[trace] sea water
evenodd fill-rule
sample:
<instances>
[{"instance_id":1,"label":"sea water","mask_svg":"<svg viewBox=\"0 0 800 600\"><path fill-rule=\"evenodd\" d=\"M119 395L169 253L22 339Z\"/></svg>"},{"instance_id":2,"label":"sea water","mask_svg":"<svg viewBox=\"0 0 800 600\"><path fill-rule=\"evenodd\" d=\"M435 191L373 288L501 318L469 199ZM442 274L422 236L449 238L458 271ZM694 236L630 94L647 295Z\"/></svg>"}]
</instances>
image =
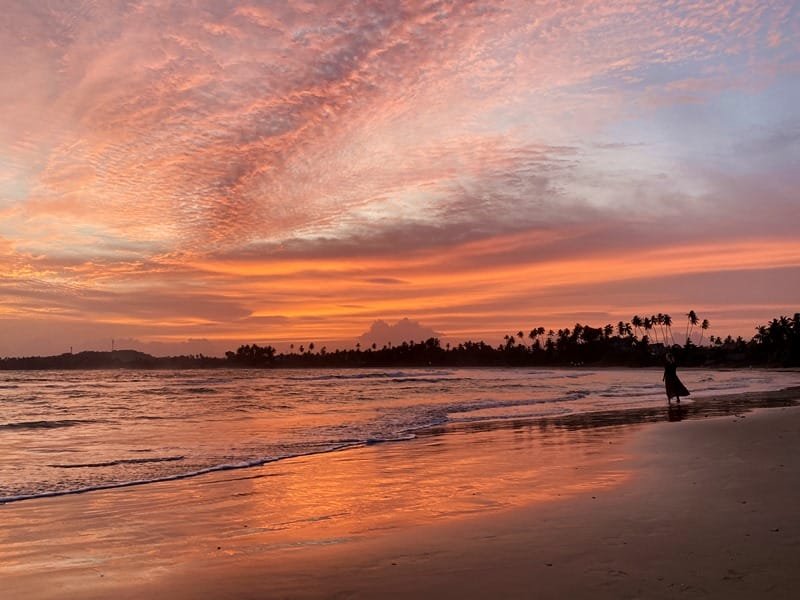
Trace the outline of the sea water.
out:
<instances>
[{"instance_id":1,"label":"sea water","mask_svg":"<svg viewBox=\"0 0 800 600\"><path fill-rule=\"evenodd\" d=\"M479 368L461 369L216 370L155 371L127 370L57 371L0 371L0 502L123 486L195 476L214 471L255 466L292 457L381 442L407 440L426 427L516 419L538 419L560 415L661 406L666 403L659 369L524 369ZM725 393L774 390L798 384L798 372L755 370L686 370L679 373L695 399Z\"/></svg>"}]
</instances>

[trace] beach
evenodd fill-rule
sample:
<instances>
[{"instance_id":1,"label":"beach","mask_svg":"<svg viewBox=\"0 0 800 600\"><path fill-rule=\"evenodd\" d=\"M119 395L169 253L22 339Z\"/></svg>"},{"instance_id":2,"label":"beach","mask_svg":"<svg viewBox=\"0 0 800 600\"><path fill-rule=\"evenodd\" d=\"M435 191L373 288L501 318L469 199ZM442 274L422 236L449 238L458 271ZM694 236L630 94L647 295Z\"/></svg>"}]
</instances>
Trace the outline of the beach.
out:
<instances>
[{"instance_id":1,"label":"beach","mask_svg":"<svg viewBox=\"0 0 800 600\"><path fill-rule=\"evenodd\" d=\"M791 598L800 586L800 524L795 507L800 485L800 408L792 405L800 396L796 390L706 399L644 419L615 413L588 423L557 419L508 421L421 431L414 440L379 443L191 478L0 505L0 575L4 597L34 599L79 598L713 598Z\"/></svg>"}]
</instances>

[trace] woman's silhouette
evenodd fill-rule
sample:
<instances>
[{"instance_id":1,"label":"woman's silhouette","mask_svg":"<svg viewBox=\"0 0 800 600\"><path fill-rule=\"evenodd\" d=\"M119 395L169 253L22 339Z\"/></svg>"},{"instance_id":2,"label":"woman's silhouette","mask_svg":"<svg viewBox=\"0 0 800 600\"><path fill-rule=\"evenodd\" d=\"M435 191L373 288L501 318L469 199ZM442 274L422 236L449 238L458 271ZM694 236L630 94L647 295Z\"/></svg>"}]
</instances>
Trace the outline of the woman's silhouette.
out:
<instances>
[{"instance_id":1,"label":"woman's silhouette","mask_svg":"<svg viewBox=\"0 0 800 600\"><path fill-rule=\"evenodd\" d=\"M666 353L666 358L663 380L665 384L666 393L669 404L674 396L679 404L680 402L680 397L690 395L690 393L677 376L677 367L674 356L670 353Z\"/></svg>"}]
</instances>

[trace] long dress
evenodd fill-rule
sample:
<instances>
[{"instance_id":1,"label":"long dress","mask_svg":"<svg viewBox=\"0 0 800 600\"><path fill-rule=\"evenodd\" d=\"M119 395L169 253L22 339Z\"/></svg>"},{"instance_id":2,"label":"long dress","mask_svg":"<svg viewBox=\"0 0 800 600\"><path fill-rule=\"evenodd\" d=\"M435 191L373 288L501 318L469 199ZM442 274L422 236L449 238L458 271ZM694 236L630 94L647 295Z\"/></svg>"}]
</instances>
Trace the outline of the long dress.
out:
<instances>
[{"instance_id":1,"label":"long dress","mask_svg":"<svg viewBox=\"0 0 800 600\"><path fill-rule=\"evenodd\" d=\"M688 390L680 380L677 375L677 366L673 363L666 363L663 378L665 384L666 394L669 400L674 397L678 398L690 395Z\"/></svg>"}]
</instances>

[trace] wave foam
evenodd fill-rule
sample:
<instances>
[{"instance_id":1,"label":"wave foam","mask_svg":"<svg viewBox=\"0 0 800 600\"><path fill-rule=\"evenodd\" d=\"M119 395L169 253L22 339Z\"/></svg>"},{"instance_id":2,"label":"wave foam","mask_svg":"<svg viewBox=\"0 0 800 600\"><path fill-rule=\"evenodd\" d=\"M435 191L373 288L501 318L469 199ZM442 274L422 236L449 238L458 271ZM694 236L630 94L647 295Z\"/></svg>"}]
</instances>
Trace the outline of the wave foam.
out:
<instances>
[{"instance_id":1,"label":"wave foam","mask_svg":"<svg viewBox=\"0 0 800 600\"><path fill-rule=\"evenodd\" d=\"M140 464L166 462L173 462L182 460L186 457L182 455L181 456L161 457L134 459L121 459L92 463L62 464L50 464L49 467L65 469L80 468L89 468L108 467L129 464Z\"/></svg>"}]
</instances>

